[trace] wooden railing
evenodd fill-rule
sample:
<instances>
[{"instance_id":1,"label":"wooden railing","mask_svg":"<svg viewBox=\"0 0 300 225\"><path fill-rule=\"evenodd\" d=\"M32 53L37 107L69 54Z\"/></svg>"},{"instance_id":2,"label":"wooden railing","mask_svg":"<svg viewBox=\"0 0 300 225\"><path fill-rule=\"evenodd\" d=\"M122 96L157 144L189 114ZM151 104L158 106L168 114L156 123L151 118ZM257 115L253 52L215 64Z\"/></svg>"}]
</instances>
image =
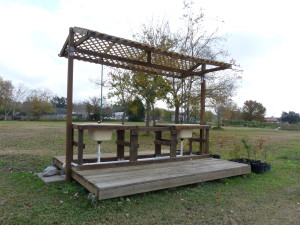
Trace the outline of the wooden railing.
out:
<instances>
[{"instance_id":1,"label":"wooden railing","mask_svg":"<svg viewBox=\"0 0 300 225\"><path fill-rule=\"evenodd\" d=\"M126 125L103 125L99 124L98 126L86 124L72 124L73 147L77 147L78 160L73 160L73 148L67 153L72 154L72 158L71 162L77 163L77 169L82 169L105 168L119 166L135 165L149 163L182 160L189 160L191 157L200 158L208 157L209 153L209 134L210 126L206 125L190 125L190 127L178 125L162 125L154 127L150 127ZM84 131L89 129L106 130L116 130L117 136L116 147L117 145L116 156L117 157L101 158L101 162L114 161L117 163L103 164L86 165L83 156L85 147L84 140ZM188 129L196 129L200 130L200 136L198 137L188 138L189 142L189 150L185 152L182 157L178 157L177 152L177 147L178 141L177 134L182 129ZM154 143L155 145L154 154L143 155L139 155L138 152L139 145L138 140L139 135L141 131L155 132L155 138ZM170 139L162 139L162 132L170 132ZM199 142L199 148L197 152L193 152L193 142ZM167 153L162 153L162 146L169 146L171 152ZM129 141L125 141L125 131L130 132L130 137ZM77 141L74 140L74 130L78 130ZM129 147L129 156L125 156L125 147ZM146 161L140 159L144 159L146 158L153 158L153 160ZM88 162L93 162L93 160L89 160ZM168 157L162 157L164 156L170 156ZM125 161L121 163L120 161Z\"/></svg>"}]
</instances>

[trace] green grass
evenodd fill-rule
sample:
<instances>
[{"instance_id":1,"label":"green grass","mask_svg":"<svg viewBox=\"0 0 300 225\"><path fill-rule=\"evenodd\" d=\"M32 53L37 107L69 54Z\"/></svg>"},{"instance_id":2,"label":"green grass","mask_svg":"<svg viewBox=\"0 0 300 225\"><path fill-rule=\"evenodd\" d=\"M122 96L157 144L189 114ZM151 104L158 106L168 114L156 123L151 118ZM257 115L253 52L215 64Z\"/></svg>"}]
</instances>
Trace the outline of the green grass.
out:
<instances>
[{"instance_id":1,"label":"green grass","mask_svg":"<svg viewBox=\"0 0 300 225\"><path fill-rule=\"evenodd\" d=\"M253 146L260 139L268 140L264 146L268 149L269 155L268 161L273 165L269 173L262 175L251 174L244 178L238 177L204 183L200 185L190 185L170 190L164 190L95 202L87 199L88 192L80 185L74 182L46 185L32 173L41 171L46 167L51 164L53 155L63 155L65 150L65 122L26 122L18 121L16 122L0 122L0 224L297 224L300 220L300 132L253 128L232 128L226 127L222 130L215 130L211 131L210 147L213 153L219 154L224 158L229 158L229 153L235 143L240 143L241 138L246 137ZM153 147L154 134L150 133L150 137L146 133L141 135L139 140L141 148L148 149ZM96 144L87 140L87 152L96 153ZM113 142L105 143L104 150L108 152L115 152L115 146Z\"/></svg>"}]
</instances>

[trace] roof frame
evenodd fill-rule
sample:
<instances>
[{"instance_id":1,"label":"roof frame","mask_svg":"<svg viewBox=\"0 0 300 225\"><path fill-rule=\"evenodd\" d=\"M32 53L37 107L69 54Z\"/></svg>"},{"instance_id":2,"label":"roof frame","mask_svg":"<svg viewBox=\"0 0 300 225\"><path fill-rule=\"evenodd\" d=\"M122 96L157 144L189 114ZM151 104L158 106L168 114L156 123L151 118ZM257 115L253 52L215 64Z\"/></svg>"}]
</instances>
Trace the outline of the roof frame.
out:
<instances>
[{"instance_id":1,"label":"roof frame","mask_svg":"<svg viewBox=\"0 0 300 225\"><path fill-rule=\"evenodd\" d=\"M231 68L231 64L195 57L185 55L170 51L168 51L153 47L148 45L133 41L82 28L73 27L74 39L72 46L69 46L69 35L67 38L58 56L68 58L70 53L75 59L89 62L99 64L136 71L176 78L183 78L191 76L202 76L207 73L223 70Z\"/></svg>"}]
</instances>

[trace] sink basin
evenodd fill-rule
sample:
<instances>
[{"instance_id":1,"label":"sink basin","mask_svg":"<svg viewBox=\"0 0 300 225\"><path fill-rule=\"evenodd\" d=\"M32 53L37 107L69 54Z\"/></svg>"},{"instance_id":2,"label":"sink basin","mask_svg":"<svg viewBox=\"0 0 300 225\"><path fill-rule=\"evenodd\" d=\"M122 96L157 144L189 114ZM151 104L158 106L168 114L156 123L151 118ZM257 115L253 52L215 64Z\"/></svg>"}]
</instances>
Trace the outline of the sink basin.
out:
<instances>
[{"instance_id":1,"label":"sink basin","mask_svg":"<svg viewBox=\"0 0 300 225\"><path fill-rule=\"evenodd\" d=\"M178 138L191 138L192 136L192 134L193 130L191 129L181 129L183 130L178 130L177 137Z\"/></svg>"},{"instance_id":2,"label":"sink basin","mask_svg":"<svg viewBox=\"0 0 300 225\"><path fill-rule=\"evenodd\" d=\"M177 137L178 138L191 138L192 136L193 129L187 129L192 125L190 124L181 124L177 126L186 127L188 128L186 129L182 129L178 130Z\"/></svg>"},{"instance_id":3,"label":"sink basin","mask_svg":"<svg viewBox=\"0 0 300 225\"><path fill-rule=\"evenodd\" d=\"M95 141L102 141L111 140L112 138L112 130L88 130L88 134L89 138Z\"/></svg>"},{"instance_id":4,"label":"sink basin","mask_svg":"<svg viewBox=\"0 0 300 225\"><path fill-rule=\"evenodd\" d=\"M112 131L114 130L102 130L90 129L89 128L88 133L89 138L95 141L102 141L111 140L112 138ZM96 124L89 124L87 125L92 125L99 126L99 128L102 125L108 126L107 125L115 126L117 124L113 124L103 123L99 124L95 123Z\"/></svg>"}]
</instances>

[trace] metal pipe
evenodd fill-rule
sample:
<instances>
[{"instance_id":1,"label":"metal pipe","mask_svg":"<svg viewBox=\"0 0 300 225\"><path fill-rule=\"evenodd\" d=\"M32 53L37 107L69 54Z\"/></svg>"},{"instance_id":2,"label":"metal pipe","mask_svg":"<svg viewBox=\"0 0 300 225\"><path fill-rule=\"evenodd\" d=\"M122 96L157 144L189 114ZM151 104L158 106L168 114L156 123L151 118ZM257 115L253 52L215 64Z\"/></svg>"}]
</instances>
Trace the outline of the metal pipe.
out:
<instances>
[{"instance_id":1,"label":"metal pipe","mask_svg":"<svg viewBox=\"0 0 300 225\"><path fill-rule=\"evenodd\" d=\"M179 139L181 140L181 145L180 152L180 156L183 156L183 138Z\"/></svg>"},{"instance_id":2,"label":"metal pipe","mask_svg":"<svg viewBox=\"0 0 300 225\"><path fill-rule=\"evenodd\" d=\"M101 161L101 141L97 141L98 145L98 154L97 163L100 163Z\"/></svg>"},{"instance_id":3,"label":"metal pipe","mask_svg":"<svg viewBox=\"0 0 300 225\"><path fill-rule=\"evenodd\" d=\"M107 164L120 163L129 162L129 160L123 160L121 161L113 161L103 162L87 163L81 164L84 165L92 165ZM138 159L138 161L147 161L152 160L163 159L170 158L170 156L163 156L159 157L154 157L148 158ZM78 166L78 164L73 162L72 161L72 166ZM177 157L181 157L183 155L177 155Z\"/></svg>"}]
</instances>

